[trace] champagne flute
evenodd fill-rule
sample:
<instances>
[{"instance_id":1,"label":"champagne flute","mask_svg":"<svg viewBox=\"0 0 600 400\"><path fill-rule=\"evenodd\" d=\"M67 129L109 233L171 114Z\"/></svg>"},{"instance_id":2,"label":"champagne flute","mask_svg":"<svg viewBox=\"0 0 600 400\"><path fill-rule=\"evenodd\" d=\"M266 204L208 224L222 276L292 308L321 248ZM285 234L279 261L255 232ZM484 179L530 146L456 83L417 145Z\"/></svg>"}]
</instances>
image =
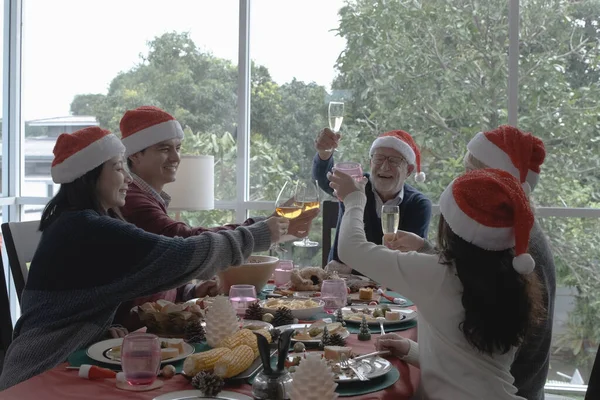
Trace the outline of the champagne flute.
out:
<instances>
[{"instance_id":1,"label":"champagne flute","mask_svg":"<svg viewBox=\"0 0 600 400\"><path fill-rule=\"evenodd\" d=\"M393 240L398 229L400 219L399 206L383 205L381 212L381 220L384 242Z\"/></svg>"},{"instance_id":2,"label":"champagne flute","mask_svg":"<svg viewBox=\"0 0 600 400\"><path fill-rule=\"evenodd\" d=\"M328 109L329 127L331 131L335 133L339 131L341 127L343 121L344 115L344 103L342 102L330 101Z\"/></svg>"},{"instance_id":3,"label":"champagne flute","mask_svg":"<svg viewBox=\"0 0 600 400\"><path fill-rule=\"evenodd\" d=\"M302 212L306 212L310 210L320 208L319 191L316 180L309 179L299 182L297 189L297 204L302 206ZM320 243L309 240L308 235L302 240L293 242L293 245L299 247L316 247ZM306 232L298 232L302 234Z\"/></svg>"},{"instance_id":4,"label":"champagne flute","mask_svg":"<svg viewBox=\"0 0 600 400\"><path fill-rule=\"evenodd\" d=\"M277 197L275 204L275 211L277 215L291 220L301 215L302 211L302 204L298 204L296 200L298 187L298 183L296 182L286 181L282 187ZM271 250L281 253L285 251L278 243L274 243L271 247Z\"/></svg>"},{"instance_id":5,"label":"champagne flute","mask_svg":"<svg viewBox=\"0 0 600 400\"><path fill-rule=\"evenodd\" d=\"M330 101L328 109L328 115L329 127L332 132L337 133L340 129L343 121L344 115L344 103L342 102ZM334 149L328 149L327 152L332 152Z\"/></svg>"}]
</instances>

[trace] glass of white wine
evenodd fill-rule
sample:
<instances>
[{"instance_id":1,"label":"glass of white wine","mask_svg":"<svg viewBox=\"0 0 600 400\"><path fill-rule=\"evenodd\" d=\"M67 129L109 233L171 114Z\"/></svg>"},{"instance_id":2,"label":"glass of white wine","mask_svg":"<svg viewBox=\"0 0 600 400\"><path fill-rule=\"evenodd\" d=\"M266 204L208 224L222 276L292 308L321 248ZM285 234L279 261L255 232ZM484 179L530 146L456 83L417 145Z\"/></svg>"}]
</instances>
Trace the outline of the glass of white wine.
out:
<instances>
[{"instance_id":1,"label":"glass of white wine","mask_svg":"<svg viewBox=\"0 0 600 400\"><path fill-rule=\"evenodd\" d=\"M328 113L329 127L331 131L336 132L340 130L343 121L344 115L344 102L331 101L329 102Z\"/></svg>"},{"instance_id":2,"label":"glass of white wine","mask_svg":"<svg viewBox=\"0 0 600 400\"><path fill-rule=\"evenodd\" d=\"M302 212L307 212L307 211L320 208L319 190L316 180L308 179L299 182L297 188L297 204L302 206ZM298 247L316 247L320 243L310 240L307 235L303 240L293 242L293 244ZM302 234L306 232L298 232Z\"/></svg>"},{"instance_id":3,"label":"glass of white wine","mask_svg":"<svg viewBox=\"0 0 600 400\"><path fill-rule=\"evenodd\" d=\"M291 220L300 216L303 210L303 206L297 200L298 182L286 181L279 192L275 204L275 213L279 216L284 217ZM272 245L271 250L282 253L284 251L282 247L278 243Z\"/></svg>"},{"instance_id":4,"label":"glass of white wine","mask_svg":"<svg viewBox=\"0 0 600 400\"><path fill-rule=\"evenodd\" d=\"M384 243L387 241L392 241L394 238L399 226L400 220L399 206L383 205L381 212L381 218L382 230L384 235L383 237Z\"/></svg>"}]
</instances>

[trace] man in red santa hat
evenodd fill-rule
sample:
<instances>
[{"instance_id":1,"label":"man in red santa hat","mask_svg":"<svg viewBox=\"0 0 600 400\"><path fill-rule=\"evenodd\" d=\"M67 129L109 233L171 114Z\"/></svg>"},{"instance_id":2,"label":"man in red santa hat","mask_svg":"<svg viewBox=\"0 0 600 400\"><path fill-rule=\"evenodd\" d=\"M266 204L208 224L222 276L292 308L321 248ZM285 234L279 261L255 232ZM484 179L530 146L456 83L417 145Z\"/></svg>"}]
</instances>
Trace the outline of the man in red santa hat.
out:
<instances>
[{"instance_id":1,"label":"man in red santa hat","mask_svg":"<svg viewBox=\"0 0 600 400\"><path fill-rule=\"evenodd\" d=\"M399 230L411 232L426 239L431 215L431 202L425 195L406 183L407 178L414 172L416 182L424 182L425 174L421 171L420 152L415 142L410 134L400 129L382 134L373 141L370 150L370 172L363 175L369 179L365 189L367 201L364 213L365 232L368 241L381 245L383 241L383 234L381 220L381 210L383 205L393 205L399 207L400 213ZM317 152L313 161L313 178L317 180L321 188L329 194L333 194L327 175L333 168L335 164L333 150L338 147L341 136L326 128L320 132L315 141L315 145ZM337 249L340 224L345 211L344 204L340 202L336 236L329 255L329 261L341 262L351 267L351 260L340 260Z\"/></svg>"}]
</instances>

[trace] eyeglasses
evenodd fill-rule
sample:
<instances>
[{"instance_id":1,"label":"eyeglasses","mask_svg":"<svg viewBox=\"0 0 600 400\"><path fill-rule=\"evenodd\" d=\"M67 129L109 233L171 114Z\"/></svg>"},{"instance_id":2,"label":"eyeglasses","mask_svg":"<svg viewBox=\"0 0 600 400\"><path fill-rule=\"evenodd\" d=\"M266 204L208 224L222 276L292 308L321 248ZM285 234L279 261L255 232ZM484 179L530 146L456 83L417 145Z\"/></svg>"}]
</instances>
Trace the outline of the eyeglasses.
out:
<instances>
[{"instance_id":1,"label":"eyeglasses","mask_svg":"<svg viewBox=\"0 0 600 400\"><path fill-rule=\"evenodd\" d=\"M408 162L403 158L401 157L386 156L377 154L374 154L371 159L375 165L383 165L383 164L387 159L389 167L399 167L403 165Z\"/></svg>"}]
</instances>

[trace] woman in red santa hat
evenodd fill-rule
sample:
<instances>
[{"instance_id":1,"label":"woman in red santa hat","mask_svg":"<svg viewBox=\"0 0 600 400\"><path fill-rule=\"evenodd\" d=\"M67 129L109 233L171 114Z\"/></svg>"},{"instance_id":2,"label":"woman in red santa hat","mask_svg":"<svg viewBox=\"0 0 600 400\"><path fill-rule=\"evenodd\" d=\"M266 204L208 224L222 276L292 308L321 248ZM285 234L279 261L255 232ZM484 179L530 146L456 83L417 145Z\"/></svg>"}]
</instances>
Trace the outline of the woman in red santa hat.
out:
<instances>
[{"instance_id":1,"label":"woman in red santa hat","mask_svg":"<svg viewBox=\"0 0 600 400\"><path fill-rule=\"evenodd\" d=\"M420 395L427 399L496 400L520 399L510 369L517 351L529 331L538 324L543 312L540 284L534 271L535 263L527 251L529 236L534 219L527 197L519 181L509 173L494 168L469 172L453 181L440 197L441 214L438 233L439 254L403 253L370 243L366 240L362 221L365 203L364 184L338 171L330 175L331 186L347 208L341 224L339 251L341 256L353 260L353 267L376 281L385 282L391 289L403 293L417 305L419 312L418 345L411 341L403 341L407 348L401 349L393 343L395 336L384 336L378 340L378 348L390 348L404 359L420 365L421 373Z\"/></svg>"},{"instance_id":2,"label":"woman in red santa hat","mask_svg":"<svg viewBox=\"0 0 600 400\"><path fill-rule=\"evenodd\" d=\"M131 180L124 163L125 147L115 135L98 127L92 127L59 136L53 151L55 156L51 169L52 181L61 184L59 192L48 204L43 212L39 228L43 233L32 262L22 299L22 314L15 326L13 340L6 353L0 381L0 391L63 363L71 353L102 339L121 302L176 287L195 278L209 278L222 269L242 263L254 251L265 251L287 231L288 221L282 218L274 218L245 227L215 233L209 232L187 238L174 238L148 233L118 218L113 211L124 205L126 193Z\"/></svg>"},{"instance_id":3,"label":"woman in red santa hat","mask_svg":"<svg viewBox=\"0 0 600 400\"><path fill-rule=\"evenodd\" d=\"M528 250L536 264L535 272L542 284L545 314L544 321L530 334L530 339L524 342L516 357L511 369L519 395L530 400L544 400L544 388L548 373L551 347L556 283L554 258L548 241L539 223L535 220L530 235ZM541 139L508 125L503 125L494 130L478 133L467 145L468 150L464 158L464 164L467 171L486 168L496 168L508 172L520 181L526 194L533 191L538 183L542 165L545 159L545 147ZM385 243L389 248L405 251L418 251L425 252L433 250L431 244L414 234L404 231L399 231L392 242Z\"/></svg>"}]
</instances>

